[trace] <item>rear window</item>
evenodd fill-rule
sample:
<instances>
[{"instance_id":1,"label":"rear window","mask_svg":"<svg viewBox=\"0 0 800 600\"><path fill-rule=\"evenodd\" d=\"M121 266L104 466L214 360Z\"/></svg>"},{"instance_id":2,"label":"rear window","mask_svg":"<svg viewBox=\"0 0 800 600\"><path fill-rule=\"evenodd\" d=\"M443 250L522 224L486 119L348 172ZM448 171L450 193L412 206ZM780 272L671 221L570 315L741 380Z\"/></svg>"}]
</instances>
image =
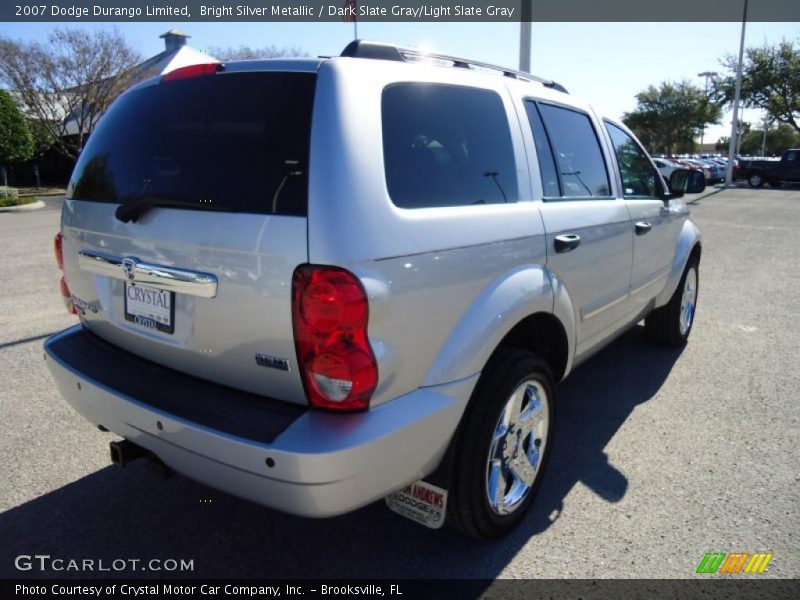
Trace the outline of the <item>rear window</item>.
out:
<instances>
[{"instance_id":1,"label":"rear window","mask_svg":"<svg viewBox=\"0 0 800 600\"><path fill-rule=\"evenodd\" d=\"M119 203L131 202L147 196L197 202L200 210L204 203L217 210L288 215L306 215L307 209L308 169L311 121L316 75L305 73L221 73L148 86L121 96L104 116L80 157L69 186L68 196L75 199Z\"/></svg>"},{"instance_id":2,"label":"rear window","mask_svg":"<svg viewBox=\"0 0 800 600\"><path fill-rule=\"evenodd\" d=\"M413 208L459 206L516 202L518 198L516 165L506 111L499 95L491 91L451 85L419 83L392 84L383 91L382 102L383 147L387 187L392 201L398 207Z\"/></svg>"},{"instance_id":3,"label":"rear window","mask_svg":"<svg viewBox=\"0 0 800 600\"><path fill-rule=\"evenodd\" d=\"M562 197L570 198L607 197L611 194L608 175L598 138L588 115L572 109L543 103L539 103L542 118L554 152L560 175Z\"/></svg>"}]
</instances>

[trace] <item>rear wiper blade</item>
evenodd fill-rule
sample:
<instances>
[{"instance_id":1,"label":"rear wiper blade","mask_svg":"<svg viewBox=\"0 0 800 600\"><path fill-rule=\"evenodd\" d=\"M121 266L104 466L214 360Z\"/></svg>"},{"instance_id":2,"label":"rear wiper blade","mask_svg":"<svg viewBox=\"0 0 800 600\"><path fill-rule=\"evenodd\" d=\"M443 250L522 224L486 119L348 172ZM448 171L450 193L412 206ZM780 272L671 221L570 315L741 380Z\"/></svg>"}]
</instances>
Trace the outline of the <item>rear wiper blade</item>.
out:
<instances>
[{"instance_id":1,"label":"rear wiper blade","mask_svg":"<svg viewBox=\"0 0 800 600\"><path fill-rule=\"evenodd\" d=\"M200 199L196 200L183 198L158 196L152 195L141 195L139 196L128 196L123 198L123 204L120 205L115 212L115 217L122 222L136 222L139 217L147 212L152 208L158 207L177 208L193 208L205 210L225 210L221 207L215 206L211 200Z\"/></svg>"}]
</instances>

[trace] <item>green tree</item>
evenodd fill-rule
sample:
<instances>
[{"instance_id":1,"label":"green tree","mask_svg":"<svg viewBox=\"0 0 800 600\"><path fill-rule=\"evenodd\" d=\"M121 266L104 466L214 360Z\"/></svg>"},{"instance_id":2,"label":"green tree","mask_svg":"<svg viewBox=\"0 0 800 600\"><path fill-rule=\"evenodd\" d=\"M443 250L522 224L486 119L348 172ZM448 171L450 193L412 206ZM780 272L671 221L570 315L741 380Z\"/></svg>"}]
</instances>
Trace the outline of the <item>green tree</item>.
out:
<instances>
[{"instance_id":1,"label":"green tree","mask_svg":"<svg viewBox=\"0 0 800 600\"><path fill-rule=\"evenodd\" d=\"M90 30L56 28L50 32L47 43L14 40L0 34L0 82L14 91L15 97L28 115L37 120L48 134L55 148L66 157L76 159L95 124L117 96L142 74L133 68L139 61L139 55L117 30Z\"/></svg>"},{"instance_id":2,"label":"green tree","mask_svg":"<svg viewBox=\"0 0 800 600\"><path fill-rule=\"evenodd\" d=\"M765 142L763 129L751 130L742 136L740 147L740 151L742 155L761 155L763 145L763 154L770 155L780 155L789 148L800 147L800 135L796 132L788 125L782 123L776 128L767 129L766 142Z\"/></svg>"},{"instance_id":3,"label":"green tree","mask_svg":"<svg viewBox=\"0 0 800 600\"><path fill-rule=\"evenodd\" d=\"M53 146L54 142L48 127L40 121L36 119L29 119L28 123L34 142L34 153L37 157L42 155Z\"/></svg>"},{"instance_id":4,"label":"green tree","mask_svg":"<svg viewBox=\"0 0 800 600\"><path fill-rule=\"evenodd\" d=\"M773 46L747 48L743 62L742 75L741 102L743 106L761 109L767 112L771 119L789 126L800 134L800 44L784 40ZM721 78L716 81L713 95L716 101L725 104L731 104L735 96L735 76L738 59L729 54L720 61L730 72L728 77Z\"/></svg>"},{"instance_id":5,"label":"green tree","mask_svg":"<svg viewBox=\"0 0 800 600\"><path fill-rule=\"evenodd\" d=\"M637 108L623 116L623 121L651 151L669 154L694 151L695 145L694 140L704 126L719 122L721 112L720 107L711 101L704 91L687 81L680 82L664 82L658 87L650 86L636 96Z\"/></svg>"},{"instance_id":6,"label":"green tree","mask_svg":"<svg viewBox=\"0 0 800 600\"><path fill-rule=\"evenodd\" d=\"M7 92L0 90L0 167L2 174L3 185L7 187L7 179L6 166L11 163L28 161L34 154L34 140L25 118L14 101Z\"/></svg>"}]
</instances>

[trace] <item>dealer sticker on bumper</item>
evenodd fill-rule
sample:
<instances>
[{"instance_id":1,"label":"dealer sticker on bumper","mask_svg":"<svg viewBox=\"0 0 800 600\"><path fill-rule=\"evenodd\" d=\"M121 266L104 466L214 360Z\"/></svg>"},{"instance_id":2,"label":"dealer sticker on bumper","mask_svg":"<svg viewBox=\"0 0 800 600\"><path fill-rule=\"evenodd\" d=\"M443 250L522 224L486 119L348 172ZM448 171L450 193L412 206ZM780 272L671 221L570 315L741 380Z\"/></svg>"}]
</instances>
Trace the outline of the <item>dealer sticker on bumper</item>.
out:
<instances>
[{"instance_id":1,"label":"dealer sticker on bumper","mask_svg":"<svg viewBox=\"0 0 800 600\"><path fill-rule=\"evenodd\" d=\"M438 487L424 481L418 481L390 495L385 498L388 508L395 512L430 528L437 529L443 525L445 520L447 497L447 490Z\"/></svg>"}]
</instances>

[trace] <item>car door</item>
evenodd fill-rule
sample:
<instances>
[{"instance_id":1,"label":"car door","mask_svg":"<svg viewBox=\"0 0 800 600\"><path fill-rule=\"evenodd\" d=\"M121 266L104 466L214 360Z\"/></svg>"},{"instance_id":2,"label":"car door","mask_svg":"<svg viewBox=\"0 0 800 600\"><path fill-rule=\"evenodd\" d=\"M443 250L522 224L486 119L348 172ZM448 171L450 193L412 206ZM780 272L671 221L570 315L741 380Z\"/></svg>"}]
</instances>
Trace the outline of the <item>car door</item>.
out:
<instances>
[{"instance_id":1,"label":"car door","mask_svg":"<svg viewBox=\"0 0 800 600\"><path fill-rule=\"evenodd\" d=\"M640 310L663 289L673 261L677 240L685 213L678 204L671 207L664 202L664 190L660 178L649 157L632 135L620 125L607 120L604 123L614 151L620 179L620 196L624 201L630 215L630 229L633 234L633 263L629 304L633 310Z\"/></svg>"},{"instance_id":2,"label":"car door","mask_svg":"<svg viewBox=\"0 0 800 600\"><path fill-rule=\"evenodd\" d=\"M532 165L531 172L540 174L543 200L540 206L547 238L547 266L556 279L556 293L563 284L570 297L576 313L577 355L581 354L609 335L627 312L626 304L632 260L632 234L624 202L613 196L607 163L597 132L595 121L589 112L547 101L530 99L523 103L530 127L525 133L530 145L529 155L536 155L539 169Z\"/></svg>"},{"instance_id":3,"label":"car door","mask_svg":"<svg viewBox=\"0 0 800 600\"><path fill-rule=\"evenodd\" d=\"M780 179L792 181L800 181L800 150L788 150L780 163L778 170Z\"/></svg>"}]
</instances>

